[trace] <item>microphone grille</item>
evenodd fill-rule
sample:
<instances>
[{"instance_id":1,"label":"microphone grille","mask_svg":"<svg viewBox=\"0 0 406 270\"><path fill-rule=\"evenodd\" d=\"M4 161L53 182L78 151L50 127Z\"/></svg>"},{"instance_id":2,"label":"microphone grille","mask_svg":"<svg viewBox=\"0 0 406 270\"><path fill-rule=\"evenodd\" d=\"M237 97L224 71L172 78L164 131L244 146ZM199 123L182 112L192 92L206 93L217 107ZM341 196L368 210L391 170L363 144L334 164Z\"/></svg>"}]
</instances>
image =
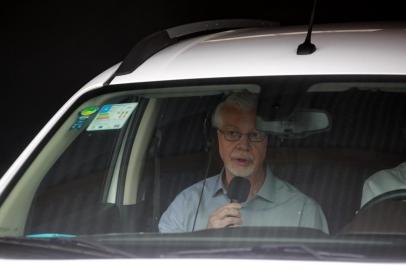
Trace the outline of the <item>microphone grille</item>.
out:
<instances>
[{"instance_id":1,"label":"microphone grille","mask_svg":"<svg viewBox=\"0 0 406 270\"><path fill-rule=\"evenodd\" d=\"M231 181L228 188L228 195L231 201L240 203L246 201L248 197L251 185L249 179L237 176L231 180Z\"/></svg>"}]
</instances>

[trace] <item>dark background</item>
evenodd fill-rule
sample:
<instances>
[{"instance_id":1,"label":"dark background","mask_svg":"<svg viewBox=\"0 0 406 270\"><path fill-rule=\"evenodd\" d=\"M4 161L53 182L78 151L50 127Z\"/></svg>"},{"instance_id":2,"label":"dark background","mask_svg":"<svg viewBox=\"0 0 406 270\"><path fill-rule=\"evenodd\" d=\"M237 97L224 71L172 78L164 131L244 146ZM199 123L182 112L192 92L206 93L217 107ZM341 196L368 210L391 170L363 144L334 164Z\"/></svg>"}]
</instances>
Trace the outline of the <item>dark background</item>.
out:
<instances>
[{"instance_id":1,"label":"dark background","mask_svg":"<svg viewBox=\"0 0 406 270\"><path fill-rule=\"evenodd\" d=\"M0 175L2 175L40 129L69 97L88 81L101 72L122 60L135 43L149 33L177 25L201 20L235 18L250 18L277 21L282 25L307 24L312 6L312 1L229 1L165 1L161 0L139 1L88 1L78 2L62 0L58 1L20 1L1 5L0 10L0 22L1 32L0 41L1 78ZM336 1L319 0L315 19L315 23L327 23L357 21L387 21L406 20L405 10L400 1L389 0L383 1Z\"/></svg>"}]
</instances>

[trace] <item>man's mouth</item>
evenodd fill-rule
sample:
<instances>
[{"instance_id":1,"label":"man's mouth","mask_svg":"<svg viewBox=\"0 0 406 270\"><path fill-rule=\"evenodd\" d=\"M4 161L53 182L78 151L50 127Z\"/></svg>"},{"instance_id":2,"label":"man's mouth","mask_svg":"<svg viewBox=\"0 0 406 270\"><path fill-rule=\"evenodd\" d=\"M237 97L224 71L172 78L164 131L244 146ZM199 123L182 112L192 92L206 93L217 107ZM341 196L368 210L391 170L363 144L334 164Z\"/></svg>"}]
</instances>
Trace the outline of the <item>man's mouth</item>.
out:
<instances>
[{"instance_id":1,"label":"man's mouth","mask_svg":"<svg viewBox=\"0 0 406 270\"><path fill-rule=\"evenodd\" d=\"M248 166L252 163L252 159L242 158L232 158L232 161L238 165L241 166Z\"/></svg>"}]
</instances>

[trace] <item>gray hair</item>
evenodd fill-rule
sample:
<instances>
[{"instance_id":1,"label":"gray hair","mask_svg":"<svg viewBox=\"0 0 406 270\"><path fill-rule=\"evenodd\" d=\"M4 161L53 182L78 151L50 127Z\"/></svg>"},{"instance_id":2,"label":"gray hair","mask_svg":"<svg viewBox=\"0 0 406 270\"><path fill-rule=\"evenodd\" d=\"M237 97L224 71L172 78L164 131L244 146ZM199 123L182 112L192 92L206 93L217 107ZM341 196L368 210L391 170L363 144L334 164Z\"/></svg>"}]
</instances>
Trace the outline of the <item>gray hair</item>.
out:
<instances>
[{"instance_id":1,"label":"gray hair","mask_svg":"<svg viewBox=\"0 0 406 270\"><path fill-rule=\"evenodd\" d=\"M212 117L212 126L216 128L218 128L222 125L221 120L220 114L222 109L226 106L230 106L238 108L243 111L247 111L256 110L258 98L258 95L256 94L251 93L247 91L243 91L245 92L240 92L234 93L229 96L222 102L218 104Z\"/></svg>"}]
</instances>

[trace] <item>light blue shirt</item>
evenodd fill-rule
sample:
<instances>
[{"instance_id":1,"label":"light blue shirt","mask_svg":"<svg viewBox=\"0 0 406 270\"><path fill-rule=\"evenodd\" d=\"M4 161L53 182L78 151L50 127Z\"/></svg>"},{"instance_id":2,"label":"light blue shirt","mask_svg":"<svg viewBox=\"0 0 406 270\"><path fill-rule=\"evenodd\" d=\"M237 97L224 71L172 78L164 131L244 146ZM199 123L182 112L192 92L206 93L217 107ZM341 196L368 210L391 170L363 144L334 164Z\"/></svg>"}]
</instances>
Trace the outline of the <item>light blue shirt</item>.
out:
<instances>
[{"instance_id":1,"label":"light blue shirt","mask_svg":"<svg viewBox=\"0 0 406 270\"><path fill-rule=\"evenodd\" d=\"M274 176L269 168L267 168L265 181L259 191L253 198L242 204L241 215L242 226L269 226L292 227L302 227L319 229L328 234L328 227L326 219L320 206L312 199L308 197L287 182L281 180ZM191 232L193 229L193 224L196 214L199 199L202 189L204 181L200 181L181 192L175 199L161 217L159 224L159 228L160 232ZM206 229L209 217L215 210L230 202L223 184L220 174L207 179L205 184L201 202L198 212L194 231L199 230Z\"/></svg>"}]
</instances>

